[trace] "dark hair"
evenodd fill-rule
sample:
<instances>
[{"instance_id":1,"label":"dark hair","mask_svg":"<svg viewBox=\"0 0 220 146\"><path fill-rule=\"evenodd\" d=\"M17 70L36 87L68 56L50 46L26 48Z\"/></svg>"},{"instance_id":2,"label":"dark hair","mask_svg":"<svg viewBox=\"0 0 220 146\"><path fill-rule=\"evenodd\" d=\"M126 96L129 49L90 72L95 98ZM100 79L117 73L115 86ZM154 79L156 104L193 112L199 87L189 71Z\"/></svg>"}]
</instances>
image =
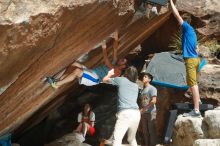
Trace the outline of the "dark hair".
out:
<instances>
[{"instance_id":1,"label":"dark hair","mask_svg":"<svg viewBox=\"0 0 220 146\"><path fill-rule=\"evenodd\" d=\"M124 76L124 77L128 78L131 82L136 82L137 78L138 78L138 74L137 69L133 66L128 67L125 71Z\"/></svg>"},{"instance_id":2,"label":"dark hair","mask_svg":"<svg viewBox=\"0 0 220 146\"><path fill-rule=\"evenodd\" d=\"M91 109L92 107L90 103L86 103L83 105L83 109L86 105L90 105L89 106Z\"/></svg>"},{"instance_id":3,"label":"dark hair","mask_svg":"<svg viewBox=\"0 0 220 146\"><path fill-rule=\"evenodd\" d=\"M147 77L151 79L150 83L151 81L152 83L153 77L150 73L143 72L140 74L142 74L142 78L145 76L149 76Z\"/></svg>"},{"instance_id":4,"label":"dark hair","mask_svg":"<svg viewBox=\"0 0 220 146\"><path fill-rule=\"evenodd\" d=\"M92 108L91 104L87 103L85 103L83 107L83 111L82 109L83 112L81 113L85 114L87 113L84 113L84 109L86 105L89 105L90 108L89 113L92 109Z\"/></svg>"}]
</instances>

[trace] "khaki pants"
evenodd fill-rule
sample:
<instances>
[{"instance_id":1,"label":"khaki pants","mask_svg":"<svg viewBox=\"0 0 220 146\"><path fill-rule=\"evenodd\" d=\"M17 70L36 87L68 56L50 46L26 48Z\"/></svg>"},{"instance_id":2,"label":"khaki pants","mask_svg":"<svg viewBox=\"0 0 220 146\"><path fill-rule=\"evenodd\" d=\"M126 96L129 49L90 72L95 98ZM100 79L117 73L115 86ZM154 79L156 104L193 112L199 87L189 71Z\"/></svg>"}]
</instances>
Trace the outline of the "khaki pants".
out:
<instances>
[{"instance_id":1,"label":"khaki pants","mask_svg":"<svg viewBox=\"0 0 220 146\"><path fill-rule=\"evenodd\" d=\"M185 58L186 72L186 76L187 84L190 88L191 87L195 85L197 85L198 79L198 73L199 75L198 71L200 63L200 59L198 58L187 58L186 60Z\"/></svg>"},{"instance_id":2,"label":"khaki pants","mask_svg":"<svg viewBox=\"0 0 220 146\"><path fill-rule=\"evenodd\" d=\"M156 124L155 126L156 118L156 112L151 112L153 113L144 113L141 118L141 123L143 136L145 144L145 145L150 146L155 146L157 143Z\"/></svg>"}]
</instances>

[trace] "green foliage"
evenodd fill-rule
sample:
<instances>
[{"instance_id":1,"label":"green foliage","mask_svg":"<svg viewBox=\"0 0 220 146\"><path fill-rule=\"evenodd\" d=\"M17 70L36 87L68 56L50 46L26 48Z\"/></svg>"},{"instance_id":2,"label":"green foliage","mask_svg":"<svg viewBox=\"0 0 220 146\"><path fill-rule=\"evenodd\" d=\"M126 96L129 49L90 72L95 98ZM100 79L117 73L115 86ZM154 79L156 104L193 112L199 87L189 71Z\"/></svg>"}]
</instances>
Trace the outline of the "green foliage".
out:
<instances>
[{"instance_id":1,"label":"green foliage","mask_svg":"<svg viewBox=\"0 0 220 146\"><path fill-rule=\"evenodd\" d=\"M181 52L182 50L182 31L180 28L171 38L171 40L169 44L169 48L172 48L172 50L177 50L175 51Z\"/></svg>"},{"instance_id":2,"label":"green foliage","mask_svg":"<svg viewBox=\"0 0 220 146\"><path fill-rule=\"evenodd\" d=\"M169 44L169 48L170 48L176 51L181 52L182 52L182 29L179 30L172 36ZM203 35L197 34L197 41L198 45L200 45L204 43L205 41L205 37L201 36Z\"/></svg>"},{"instance_id":3,"label":"green foliage","mask_svg":"<svg viewBox=\"0 0 220 146\"><path fill-rule=\"evenodd\" d=\"M209 40L211 41L206 41L203 45L208 48L209 48L209 49L213 55L217 55L220 51L220 46L217 41L218 40Z\"/></svg>"}]
</instances>

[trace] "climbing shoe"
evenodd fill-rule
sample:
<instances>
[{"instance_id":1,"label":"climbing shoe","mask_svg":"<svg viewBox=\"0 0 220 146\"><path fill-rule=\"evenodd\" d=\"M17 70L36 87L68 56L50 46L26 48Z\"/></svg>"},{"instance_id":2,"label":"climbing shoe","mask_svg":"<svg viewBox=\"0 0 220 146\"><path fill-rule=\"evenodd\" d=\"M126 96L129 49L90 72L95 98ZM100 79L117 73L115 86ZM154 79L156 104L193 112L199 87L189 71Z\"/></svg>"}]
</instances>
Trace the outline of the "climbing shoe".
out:
<instances>
[{"instance_id":1,"label":"climbing shoe","mask_svg":"<svg viewBox=\"0 0 220 146\"><path fill-rule=\"evenodd\" d=\"M183 117L201 117L201 114L199 110L197 111L193 109L193 111L192 109L189 113L185 113L184 112Z\"/></svg>"},{"instance_id":2,"label":"climbing shoe","mask_svg":"<svg viewBox=\"0 0 220 146\"><path fill-rule=\"evenodd\" d=\"M47 79L46 80L53 88L57 89L58 87L56 84L56 82L54 78L50 77L46 77Z\"/></svg>"}]
</instances>

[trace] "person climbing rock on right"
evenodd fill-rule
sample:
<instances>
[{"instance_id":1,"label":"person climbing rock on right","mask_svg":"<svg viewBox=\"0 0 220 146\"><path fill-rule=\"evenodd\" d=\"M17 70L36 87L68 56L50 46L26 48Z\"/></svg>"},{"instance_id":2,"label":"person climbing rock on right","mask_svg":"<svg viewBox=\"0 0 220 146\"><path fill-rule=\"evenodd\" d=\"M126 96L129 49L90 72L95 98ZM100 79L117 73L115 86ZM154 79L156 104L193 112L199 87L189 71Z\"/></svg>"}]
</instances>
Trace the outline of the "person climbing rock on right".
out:
<instances>
[{"instance_id":1,"label":"person climbing rock on right","mask_svg":"<svg viewBox=\"0 0 220 146\"><path fill-rule=\"evenodd\" d=\"M113 49L113 61L111 62L108 57L106 48L107 48L106 42L104 40L102 43L102 48L104 60L105 64L101 64L101 65L91 69L86 68L86 67L79 63L75 62L71 65L76 68L72 73L66 75L64 72L64 75L59 78L61 79L54 79L51 77L47 77L47 81L52 87L56 89L65 84L73 81L77 78L79 79L79 83L87 86L91 86L99 84L102 80L108 73L109 70L114 69L115 72L114 77L119 76L121 75L123 70L126 68L127 64L127 59L123 58L118 59L117 55L118 43L118 31L115 31L112 37L114 38Z\"/></svg>"},{"instance_id":2,"label":"person climbing rock on right","mask_svg":"<svg viewBox=\"0 0 220 146\"><path fill-rule=\"evenodd\" d=\"M193 27L185 21L183 20L173 2L173 0L170 0L170 3L172 11L175 17L181 26L182 28L182 43L183 57L185 61L186 71L186 75L187 85L189 86L190 90L192 93L194 104L194 109L188 113L184 113L183 116L201 117L201 115L199 109L199 100L200 98L198 84L198 71L200 63L200 58L198 57L198 53L199 49L197 43L197 36L195 31Z\"/></svg>"}]
</instances>

